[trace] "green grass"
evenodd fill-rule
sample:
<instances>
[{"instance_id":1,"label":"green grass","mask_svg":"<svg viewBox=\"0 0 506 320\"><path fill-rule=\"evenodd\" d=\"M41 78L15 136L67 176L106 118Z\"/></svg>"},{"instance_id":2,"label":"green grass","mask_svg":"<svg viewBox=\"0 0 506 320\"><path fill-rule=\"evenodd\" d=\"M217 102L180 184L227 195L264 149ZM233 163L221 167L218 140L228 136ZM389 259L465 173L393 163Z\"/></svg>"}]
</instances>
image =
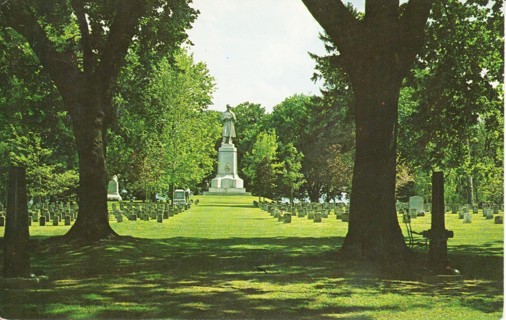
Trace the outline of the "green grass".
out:
<instances>
[{"instance_id":1,"label":"green grass","mask_svg":"<svg viewBox=\"0 0 506 320\"><path fill-rule=\"evenodd\" d=\"M503 225L496 225L478 215L473 215L473 224L463 224L456 215L446 215L447 228L455 232L455 238L448 240L450 260L464 275L465 281L449 284L430 284L415 280L384 279L365 272L358 266L339 263L335 257L347 231L347 224L335 219L333 215L318 225L304 218L293 217L292 224L282 224L265 212L252 207L253 197L200 197L200 205L161 223L140 221L117 223L111 220L111 225L120 234L135 237L103 241L93 246L78 247L46 238L65 233L68 227L61 226L31 227L30 232L33 240L32 267L44 269L52 280L47 287L35 289L0 290L0 318L60 318L83 319L109 318L250 319L498 319L502 316L503 294ZM415 232L430 229L430 215L412 221ZM259 271L257 267L264 268L267 272Z\"/></svg>"}]
</instances>

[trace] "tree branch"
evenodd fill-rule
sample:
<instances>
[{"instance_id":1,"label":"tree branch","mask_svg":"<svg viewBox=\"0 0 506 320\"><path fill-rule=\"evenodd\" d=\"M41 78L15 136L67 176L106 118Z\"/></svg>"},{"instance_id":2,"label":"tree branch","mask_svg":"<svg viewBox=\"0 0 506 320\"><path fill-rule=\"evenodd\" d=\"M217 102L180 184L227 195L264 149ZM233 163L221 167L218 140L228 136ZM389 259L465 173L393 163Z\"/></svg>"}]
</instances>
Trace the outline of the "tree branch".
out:
<instances>
[{"instance_id":1,"label":"tree branch","mask_svg":"<svg viewBox=\"0 0 506 320\"><path fill-rule=\"evenodd\" d=\"M85 15L84 4L83 0L72 0L71 3L73 9L76 15L81 35L80 41L83 53L83 57L84 73L92 73L94 69L94 55L92 49L91 41L89 31L89 26Z\"/></svg>"},{"instance_id":2,"label":"tree branch","mask_svg":"<svg viewBox=\"0 0 506 320\"><path fill-rule=\"evenodd\" d=\"M408 71L416 56L423 46L425 33L425 27L434 0L410 0L405 6L405 8L400 19L400 49L399 56L400 70Z\"/></svg>"},{"instance_id":3,"label":"tree branch","mask_svg":"<svg viewBox=\"0 0 506 320\"><path fill-rule=\"evenodd\" d=\"M394 17L396 19L398 15L399 0L366 0L365 5L365 11L366 19L371 19L380 18L386 19Z\"/></svg>"},{"instance_id":4,"label":"tree branch","mask_svg":"<svg viewBox=\"0 0 506 320\"><path fill-rule=\"evenodd\" d=\"M122 1L118 7L113 21L110 28L110 31L100 56L100 63L97 69L97 76L104 82L103 84L108 86L113 84L118 75L130 44L138 27L139 20L146 10L146 1Z\"/></svg>"},{"instance_id":5,"label":"tree branch","mask_svg":"<svg viewBox=\"0 0 506 320\"><path fill-rule=\"evenodd\" d=\"M64 100L69 101L75 94L73 91L74 86L72 84L78 81L79 75L75 60L71 52L58 52L53 42L50 41L45 32L31 11L31 9L27 2L23 0L4 2L0 7L0 13L3 19L4 23L22 35L30 45L44 68L49 74L58 89Z\"/></svg>"},{"instance_id":6,"label":"tree branch","mask_svg":"<svg viewBox=\"0 0 506 320\"><path fill-rule=\"evenodd\" d=\"M136 0L138 1L127 1L117 2L116 12L110 28L109 34L100 54L100 61L94 75L96 80L99 81L102 88L102 108L105 118L105 128L114 123L116 116L112 102L112 90L124 61L126 54L138 27L139 20L146 10L146 1Z\"/></svg>"},{"instance_id":7,"label":"tree branch","mask_svg":"<svg viewBox=\"0 0 506 320\"><path fill-rule=\"evenodd\" d=\"M354 43L359 42L359 22L342 2L341 0L302 0L309 11L331 38L341 53L342 54L348 56L353 49Z\"/></svg>"}]
</instances>

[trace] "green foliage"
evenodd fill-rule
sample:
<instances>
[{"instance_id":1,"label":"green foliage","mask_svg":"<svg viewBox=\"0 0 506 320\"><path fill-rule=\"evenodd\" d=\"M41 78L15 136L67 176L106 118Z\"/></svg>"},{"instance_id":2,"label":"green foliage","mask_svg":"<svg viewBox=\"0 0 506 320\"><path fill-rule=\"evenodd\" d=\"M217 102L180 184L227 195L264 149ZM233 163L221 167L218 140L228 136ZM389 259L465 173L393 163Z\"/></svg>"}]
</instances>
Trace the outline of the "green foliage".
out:
<instances>
[{"instance_id":1,"label":"green foliage","mask_svg":"<svg viewBox=\"0 0 506 320\"><path fill-rule=\"evenodd\" d=\"M171 186L182 188L194 187L213 170L215 157L214 142L220 138L220 123L214 113L206 111L206 107L211 103L211 94L214 89L214 80L209 74L205 64L193 62L193 57L181 49L170 59L164 58L154 68L146 88L133 86L139 81L127 71L140 67L138 57L134 54L130 54L126 71L122 75L120 83L124 86L115 100L119 109L118 123L110 145L108 157L115 171L109 174L120 173L128 190L138 195L145 196L159 192L166 193Z\"/></svg>"},{"instance_id":2,"label":"green foliage","mask_svg":"<svg viewBox=\"0 0 506 320\"><path fill-rule=\"evenodd\" d=\"M10 125L17 128L18 132L32 132L41 136L45 147L54 151L51 155L51 161L60 163L67 168L75 168L77 160L75 153L75 148L68 117L64 109L63 103L55 87L31 50L28 42L10 29L0 27L0 88L0 140L4 141L11 137ZM0 157L0 166L6 166L8 162L8 155L3 153Z\"/></svg>"},{"instance_id":3,"label":"green foliage","mask_svg":"<svg viewBox=\"0 0 506 320\"><path fill-rule=\"evenodd\" d=\"M480 188L502 185L503 167L503 55L504 50L503 35L503 16L500 1L494 1L492 5L487 5L474 1L466 3L452 0L435 4L428 28L426 45L402 91L399 104L399 151L402 161L410 164L411 171L419 181L418 185L425 184L423 176L429 174L431 170L444 170L447 178L447 198L457 202L468 202L468 190L474 189L479 196L476 201L496 201L503 196L502 187L492 192L481 192ZM468 185L471 181L475 181L474 185ZM494 192L498 197L491 196Z\"/></svg>"},{"instance_id":4,"label":"green foliage","mask_svg":"<svg viewBox=\"0 0 506 320\"><path fill-rule=\"evenodd\" d=\"M26 167L28 191L29 196L38 198L42 200L52 197L67 197L74 193L78 185L78 173L74 170L65 170L58 164L51 164L49 160L53 152L49 149L43 147L41 143L41 139L40 135L29 132L25 135L20 135L12 125L11 127L12 137L0 146L0 149L4 149L9 153L10 165Z\"/></svg>"},{"instance_id":5,"label":"green foliage","mask_svg":"<svg viewBox=\"0 0 506 320\"><path fill-rule=\"evenodd\" d=\"M277 137L275 131L271 131L269 132L261 132L259 133L251 151L245 155L244 161L245 165L243 169L244 174L250 179L252 186L252 192L260 197L266 197L271 198L275 197L275 191L277 186L277 182L282 171L283 164L278 157L278 146Z\"/></svg>"},{"instance_id":6,"label":"green foliage","mask_svg":"<svg viewBox=\"0 0 506 320\"><path fill-rule=\"evenodd\" d=\"M247 153L251 151L258 135L260 132L265 130L265 123L267 116L265 110L261 105L248 102L240 104L233 108L234 113L236 114L237 120L235 124L237 138L234 139L234 143L237 148L238 163L239 167L243 166L244 158ZM247 190L250 188L251 182L248 176L244 176L244 184Z\"/></svg>"},{"instance_id":7,"label":"green foliage","mask_svg":"<svg viewBox=\"0 0 506 320\"><path fill-rule=\"evenodd\" d=\"M302 95L295 95L286 99L274 108L267 122L269 127L275 128L279 136L281 146L292 144L303 156L301 169L305 180L302 189L312 201L318 201L323 194L330 200L345 191L349 191L351 181L353 146L353 127L349 123L349 119L346 114L346 108L335 100L328 100Z\"/></svg>"},{"instance_id":8,"label":"green foliage","mask_svg":"<svg viewBox=\"0 0 506 320\"><path fill-rule=\"evenodd\" d=\"M299 190L305 181L302 171L302 160L304 155L296 149L294 145L290 143L286 145L279 145L280 153L280 159L282 159L282 170L280 176L280 180L277 193L281 195L287 195L291 203L293 203L294 197L299 194Z\"/></svg>"}]
</instances>

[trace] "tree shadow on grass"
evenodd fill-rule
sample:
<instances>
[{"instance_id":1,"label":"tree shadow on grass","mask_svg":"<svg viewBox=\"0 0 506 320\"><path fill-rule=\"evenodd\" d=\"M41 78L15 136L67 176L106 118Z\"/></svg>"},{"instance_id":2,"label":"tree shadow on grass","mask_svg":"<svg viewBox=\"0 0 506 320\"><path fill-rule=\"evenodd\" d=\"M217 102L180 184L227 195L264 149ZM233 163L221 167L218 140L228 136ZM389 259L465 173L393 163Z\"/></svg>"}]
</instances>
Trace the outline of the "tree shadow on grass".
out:
<instances>
[{"instance_id":1,"label":"tree shadow on grass","mask_svg":"<svg viewBox=\"0 0 506 320\"><path fill-rule=\"evenodd\" d=\"M502 306L502 280L502 258L495 256L475 255L472 248L459 247L452 259L465 262L473 269L472 280L450 285L432 285L413 280L409 281L386 279L363 273L359 266L338 262L335 250L342 245L343 237L300 238L296 237L211 239L193 238L144 239L124 237L119 239L102 241L91 246L78 246L66 244L57 239L45 240L33 240L32 267L44 269L52 281L47 287L35 290L0 290L0 315L9 318L126 318L241 319L329 319L340 317L373 320L375 312L407 312L411 308L433 309L432 298L452 301L457 299L466 307L486 313L497 312ZM398 302L406 297L411 301L408 305ZM394 295L399 298L382 298Z\"/></svg>"}]
</instances>

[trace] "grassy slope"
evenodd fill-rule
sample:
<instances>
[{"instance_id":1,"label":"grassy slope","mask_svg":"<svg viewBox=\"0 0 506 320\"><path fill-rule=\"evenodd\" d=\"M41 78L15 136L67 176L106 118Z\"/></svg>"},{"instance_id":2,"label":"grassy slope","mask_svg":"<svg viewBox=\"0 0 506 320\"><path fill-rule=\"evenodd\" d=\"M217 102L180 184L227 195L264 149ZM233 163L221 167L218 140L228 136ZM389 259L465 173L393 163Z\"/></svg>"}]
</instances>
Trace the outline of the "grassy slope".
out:
<instances>
[{"instance_id":1,"label":"grassy slope","mask_svg":"<svg viewBox=\"0 0 506 320\"><path fill-rule=\"evenodd\" d=\"M447 228L455 231L456 237L449 240L450 259L463 273L466 280L462 283L434 285L413 281L379 279L336 263L335 253L340 246L346 233L347 225L331 217L320 224L294 217L292 224L281 224L264 212L251 206L253 197L200 197L201 204L160 224L153 221L110 223L118 233L135 237L101 242L97 245L79 248L47 241L33 241L32 267L45 269L52 281L47 288L35 290L0 290L0 316L6 318L176 318L199 319L205 318L340 319L499 319L502 313L503 289L503 227L476 215L472 224L464 224L454 215L447 215ZM34 240L65 233L68 227L34 227L29 230ZM413 220L413 230L420 231L429 229L430 216Z\"/></svg>"}]
</instances>

